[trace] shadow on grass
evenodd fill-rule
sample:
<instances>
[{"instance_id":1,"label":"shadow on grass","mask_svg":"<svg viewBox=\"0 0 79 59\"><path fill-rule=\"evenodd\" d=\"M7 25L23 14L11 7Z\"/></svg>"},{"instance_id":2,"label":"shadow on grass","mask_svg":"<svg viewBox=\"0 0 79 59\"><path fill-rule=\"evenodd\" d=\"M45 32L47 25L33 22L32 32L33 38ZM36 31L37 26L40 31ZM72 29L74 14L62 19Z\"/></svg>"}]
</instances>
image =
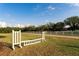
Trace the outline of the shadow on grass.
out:
<instances>
[{"instance_id":1,"label":"shadow on grass","mask_svg":"<svg viewBox=\"0 0 79 59\"><path fill-rule=\"evenodd\" d=\"M0 38L5 38L7 36L0 36Z\"/></svg>"}]
</instances>

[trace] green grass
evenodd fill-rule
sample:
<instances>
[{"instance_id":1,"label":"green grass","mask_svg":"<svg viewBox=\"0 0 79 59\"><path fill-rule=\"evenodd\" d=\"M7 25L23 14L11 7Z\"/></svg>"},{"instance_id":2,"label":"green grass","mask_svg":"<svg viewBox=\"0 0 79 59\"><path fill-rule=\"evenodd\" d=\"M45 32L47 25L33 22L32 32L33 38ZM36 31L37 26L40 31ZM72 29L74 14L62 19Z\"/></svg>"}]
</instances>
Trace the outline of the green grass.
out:
<instances>
[{"instance_id":1,"label":"green grass","mask_svg":"<svg viewBox=\"0 0 79 59\"><path fill-rule=\"evenodd\" d=\"M63 38L50 36L46 36L46 41L44 42L32 45L23 47L23 48L16 47L16 49L14 52L12 49L8 48L5 49L5 51L8 51L2 54L0 54L1 55L16 55L21 56L19 55L23 56L21 55L26 56L28 55L31 56L29 55L33 56L31 55L36 56L79 56L79 40L77 39L72 39L68 38L70 39L66 38ZM22 33L22 40L26 40L30 39L31 40L32 39L41 37L42 36L32 34L24 33ZM11 33L7 34L9 33L5 34L0 34L0 39L4 39L2 41L4 42L11 43ZM3 49L1 52L4 51Z\"/></svg>"},{"instance_id":2,"label":"green grass","mask_svg":"<svg viewBox=\"0 0 79 59\"><path fill-rule=\"evenodd\" d=\"M40 35L36 35L29 33L23 33L21 34L22 38L21 40L23 41L24 40L31 40L36 38L40 38L42 36ZM12 34L10 33L1 33L0 35L1 41L9 43L11 43L12 38Z\"/></svg>"},{"instance_id":3,"label":"green grass","mask_svg":"<svg viewBox=\"0 0 79 59\"><path fill-rule=\"evenodd\" d=\"M49 37L47 38L51 40L47 40L49 41L49 44L54 45L56 50L53 52L53 55L69 55L69 56L72 55L79 55L78 51L79 53L79 40L73 39L63 38L53 37ZM54 53L55 53L56 54L54 54Z\"/></svg>"}]
</instances>

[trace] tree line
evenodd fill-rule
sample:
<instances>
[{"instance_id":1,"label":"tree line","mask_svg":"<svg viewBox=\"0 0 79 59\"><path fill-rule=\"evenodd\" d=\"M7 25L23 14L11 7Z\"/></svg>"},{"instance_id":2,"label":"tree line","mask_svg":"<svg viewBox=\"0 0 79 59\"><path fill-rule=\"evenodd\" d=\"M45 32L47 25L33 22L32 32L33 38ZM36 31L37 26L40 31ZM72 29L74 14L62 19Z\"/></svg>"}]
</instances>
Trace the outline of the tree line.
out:
<instances>
[{"instance_id":1,"label":"tree line","mask_svg":"<svg viewBox=\"0 0 79 59\"><path fill-rule=\"evenodd\" d=\"M28 27L20 28L16 27L12 27L0 28L0 33L9 33L13 31L11 30L21 30L22 32L31 31L65 31L70 30L74 31L75 30L79 30L79 16L73 16L66 18L63 22L59 22L55 23L49 22L46 24L37 26L37 27L33 25ZM67 28L63 28L66 26L67 26L67 25L71 27Z\"/></svg>"}]
</instances>

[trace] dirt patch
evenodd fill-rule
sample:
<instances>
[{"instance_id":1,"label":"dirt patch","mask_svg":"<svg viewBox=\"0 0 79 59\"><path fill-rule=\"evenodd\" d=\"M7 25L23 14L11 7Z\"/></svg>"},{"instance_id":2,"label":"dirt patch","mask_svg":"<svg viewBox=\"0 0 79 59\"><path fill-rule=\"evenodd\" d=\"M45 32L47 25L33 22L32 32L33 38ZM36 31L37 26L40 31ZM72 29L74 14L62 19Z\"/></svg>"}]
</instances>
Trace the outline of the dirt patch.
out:
<instances>
[{"instance_id":1,"label":"dirt patch","mask_svg":"<svg viewBox=\"0 0 79 59\"><path fill-rule=\"evenodd\" d=\"M3 39L0 39L0 42L3 42Z\"/></svg>"},{"instance_id":2,"label":"dirt patch","mask_svg":"<svg viewBox=\"0 0 79 59\"><path fill-rule=\"evenodd\" d=\"M0 55L4 56L2 55L8 55L9 53L12 49L10 48L10 44L4 42L0 42Z\"/></svg>"}]
</instances>

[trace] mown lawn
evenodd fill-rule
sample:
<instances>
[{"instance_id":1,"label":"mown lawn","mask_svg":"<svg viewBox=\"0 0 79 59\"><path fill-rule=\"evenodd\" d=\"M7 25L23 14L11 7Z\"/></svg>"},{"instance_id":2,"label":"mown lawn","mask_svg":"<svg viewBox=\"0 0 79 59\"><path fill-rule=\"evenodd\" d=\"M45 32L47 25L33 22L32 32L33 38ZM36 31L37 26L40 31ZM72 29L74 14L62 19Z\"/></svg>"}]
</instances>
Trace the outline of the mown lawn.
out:
<instances>
[{"instance_id":1,"label":"mown lawn","mask_svg":"<svg viewBox=\"0 0 79 59\"><path fill-rule=\"evenodd\" d=\"M0 53L1 51L0 55L6 55L21 56L76 56L74 55L79 56L79 40L77 39L72 39L68 38L70 39L66 38L63 38L50 36L46 36L46 41L44 42L32 45L23 47L23 48L16 47L16 49L14 52L10 47L9 49L8 44L6 47L6 44L3 44L0 48ZM0 37L2 38L0 38L2 42L11 43L10 39L11 41L11 34L6 33L8 34L0 34ZM24 40L37 38L42 36L32 34L24 33L22 33L22 39ZM1 47L5 46L4 47L4 48Z\"/></svg>"}]
</instances>

